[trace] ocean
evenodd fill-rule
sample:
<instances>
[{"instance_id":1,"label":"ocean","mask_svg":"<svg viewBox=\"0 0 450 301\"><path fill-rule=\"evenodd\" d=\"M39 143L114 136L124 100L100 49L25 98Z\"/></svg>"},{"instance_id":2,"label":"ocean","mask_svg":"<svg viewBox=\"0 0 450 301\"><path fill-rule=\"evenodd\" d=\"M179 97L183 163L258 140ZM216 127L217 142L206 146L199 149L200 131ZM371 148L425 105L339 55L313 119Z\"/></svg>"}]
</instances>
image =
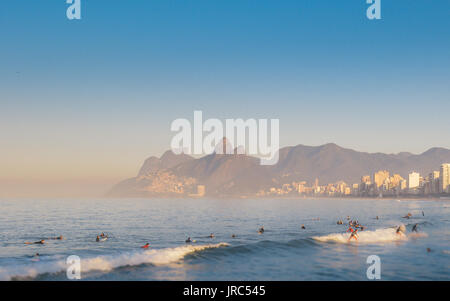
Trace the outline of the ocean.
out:
<instances>
[{"instance_id":1,"label":"ocean","mask_svg":"<svg viewBox=\"0 0 450 301\"><path fill-rule=\"evenodd\" d=\"M380 258L380 280L450 280L450 200L324 199L240 199L232 200L210 199L187 199L53 200L7 200L0 200L0 280L67 280L67 256L75 255L80 258L82 280L188 280L319 280L342 281L367 280L368 256L375 255ZM359 234L358 240L349 240L347 215L367 228ZM108 240L97 242L95 237L103 232L108 235ZM397 234L395 230L398 225L405 225L406 234ZM45 244L24 244L46 238ZM48 240L63 234L64 240ZM418 233L411 232L414 224L418 224ZM257 233L262 225L266 231L262 234ZM189 236L194 242L188 244L184 242ZM140 248L150 242L150 249ZM402 218L411 212L411 219ZM338 225L337 220L342 220L345 225ZM213 232L214 238L208 237Z\"/></svg>"}]
</instances>

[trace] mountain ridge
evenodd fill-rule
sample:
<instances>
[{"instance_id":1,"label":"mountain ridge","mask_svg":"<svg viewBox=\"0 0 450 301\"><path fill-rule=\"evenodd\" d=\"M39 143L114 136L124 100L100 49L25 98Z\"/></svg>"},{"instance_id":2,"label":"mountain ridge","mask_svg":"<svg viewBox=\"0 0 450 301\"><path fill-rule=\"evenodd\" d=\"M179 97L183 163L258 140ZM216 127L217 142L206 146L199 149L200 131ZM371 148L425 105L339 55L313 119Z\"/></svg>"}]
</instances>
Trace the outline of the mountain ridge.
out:
<instances>
[{"instance_id":1,"label":"mountain ridge","mask_svg":"<svg viewBox=\"0 0 450 301\"><path fill-rule=\"evenodd\" d=\"M342 180L348 184L359 183L362 176L371 175L380 170L387 170L392 174L396 173L406 178L411 171L416 171L426 175L434 170L438 170L441 164L450 162L450 150L442 147L434 147L420 154L414 154L407 152L402 152L395 154L361 152L351 149L342 147L334 143L329 143L318 146L309 146L300 144L279 149L279 160L277 164L270 166L263 166L259 164L259 159L243 154L212 154L197 158L184 154L177 155L168 150L159 158L153 156L146 159L136 178L127 179L114 186L107 195L114 196L178 196L196 193L197 185L206 185L207 195L255 195L259 190L294 181L305 181L311 184L317 177L321 184L334 183Z\"/></svg>"}]
</instances>

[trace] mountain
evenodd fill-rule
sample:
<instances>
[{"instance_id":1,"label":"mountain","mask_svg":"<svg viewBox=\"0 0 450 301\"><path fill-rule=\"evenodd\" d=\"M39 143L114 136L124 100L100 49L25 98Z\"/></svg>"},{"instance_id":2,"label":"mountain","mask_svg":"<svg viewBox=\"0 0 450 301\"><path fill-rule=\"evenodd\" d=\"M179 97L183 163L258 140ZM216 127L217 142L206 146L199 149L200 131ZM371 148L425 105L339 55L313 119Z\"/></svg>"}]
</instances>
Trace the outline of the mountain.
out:
<instances>
[{"instance_id":1,"label":"mountain","mask_svg":"<svg viewBox=\"0 0 450 301\"><path fill-rule=\"evenodd\" d=\"M392 173L397 173L406 178L410 172L415 171L419 172L423 175L428 175L431 171L439 169L441 164L446 162L450 162L450 150L442 148L433 148L419 155L404 152L397 154L391 154L359 152L349 149L343 148L335 144L328 144L316 147L312 147L301 145L293 147L287 147L280 150L280 159L278 164L274 166L278 174L283 173L297 179L302 177L305 181L312 182L317 177L322 184L330 183L342 180L348 183L359 183L361 176L366 175L371 175L380 170L387 170Z\"/></svg>"},{"instance_id":2,"label":"mountain","mask_svg":"<svg viewBox=\"0 0 450 301\"><path fill-rule=\"evenodd\" d=\"M173 167L179 164L193 160L194 158L188 155L184 154L176 155L171 151L167 151L159 158L153 156L146 159L137 176L141 176L149 174L158 170L169 168Z\"/></svg>"},{"instance_id":3,"label":"mountain","mask_svg":"<svg viewBox=\"0 0 450 301\"><path fill-rule=\"evenodd\" d=\"M443 148L433 148L419 155L403 152L398 154L366 153L344 148L332 143L319 146L311 146L299 145L280 149L278 164L271 166L261 166L258 159L247 155L229 154L219 154L215 153L197 159L184 154L177 155L168 150L161 158L151 157L145 161L137 177L126 180L118 184L109 192L110 196L128 197L132 196L147 197L166 197L185 196L191 193L196 193L197 185L205 185L207 194L213 196L254 195L261 189L267 190L271 187L279 187L284 183L290 183L294 181L305 181L312 183L317 177L322 185L343 180L349 184L359 183L362 175L371 175L380 170L388 170L392 174L397 173L406 179L410 172L416 171L424 175L439 169L442 163L450 162L450 150Z\"/></svg>"}]
</instances>

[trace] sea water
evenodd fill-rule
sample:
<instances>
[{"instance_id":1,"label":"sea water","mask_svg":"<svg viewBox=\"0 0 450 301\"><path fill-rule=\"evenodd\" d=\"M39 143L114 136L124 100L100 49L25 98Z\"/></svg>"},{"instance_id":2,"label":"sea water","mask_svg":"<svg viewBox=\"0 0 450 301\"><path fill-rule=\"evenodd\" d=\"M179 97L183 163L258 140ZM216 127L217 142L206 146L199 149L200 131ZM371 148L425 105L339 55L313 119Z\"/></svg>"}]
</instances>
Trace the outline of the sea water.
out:
<instances>
[{"instance_id":1,"label":"sea water","mask_svg":"<svg viewBox=\"0 0 450 301\"><path fill-rule=\"evenodd\" d=\"M446 200L328 199L240 199L232 200L210 199L168 199L72 200L5 200L0 200L0 280L66 280L67 257L74 254L80 258L81 280L329 280L333 281L352 280L367 280L367 256L376 255L380 258L381 280L450 280L450 201ZM349 240L347 215L367 228L359 233L358 240ZM96 238L102 231L108 235L107 241L96 242ZM395 228L403 224L406 228L406 234L397 234ZM41 239L46 239L45 245L25 245ZM47 240L62 234L65 240ZM418 233L410 232L414 224L418 224ZM188 244L184 242L189 236L195 242ZM257 233L262 225L266 231L262 234ZM409 213L413 214L409 220L402 217ZM148 242L151 248L141 249ZM337 220L342 220L345 225L338 225ZM213 232L214 238L208 237Z\"/></svg>"}]
</instances>

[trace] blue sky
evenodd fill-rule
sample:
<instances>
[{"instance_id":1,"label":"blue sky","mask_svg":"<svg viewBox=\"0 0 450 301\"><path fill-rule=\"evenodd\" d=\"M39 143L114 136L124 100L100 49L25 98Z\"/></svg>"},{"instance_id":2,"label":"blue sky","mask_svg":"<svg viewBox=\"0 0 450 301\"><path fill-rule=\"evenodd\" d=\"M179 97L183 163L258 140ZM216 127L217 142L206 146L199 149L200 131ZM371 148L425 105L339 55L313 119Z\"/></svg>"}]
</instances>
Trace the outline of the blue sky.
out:
<instances>
[{"instance_id":1,"label":"blue sky","mask_svg":"<svg viewBox=\"0 0 450 301\"><path fill-rule=\"evenodd\" d=\"M0 132L3 171L0 178L81 178L87 173L95 178L133 176L148 155L159 155L170 147L170 122L176 118L192 119L194 110L203 110L205 118L280 118L281 146L300 144L317 145L330 142L363 151L376 152L422 152L433 146L450 147L450 1L402 0L382 0L382 19L371 21L366 18L367 5L364 0L333 1L329 0L252 0L176 0L82 0L82 20L69 21L66 17L67 5L64 0L2 1L0 8ZM42 170L38 175L31 170Z\"/></svg>"}]
</instances>

